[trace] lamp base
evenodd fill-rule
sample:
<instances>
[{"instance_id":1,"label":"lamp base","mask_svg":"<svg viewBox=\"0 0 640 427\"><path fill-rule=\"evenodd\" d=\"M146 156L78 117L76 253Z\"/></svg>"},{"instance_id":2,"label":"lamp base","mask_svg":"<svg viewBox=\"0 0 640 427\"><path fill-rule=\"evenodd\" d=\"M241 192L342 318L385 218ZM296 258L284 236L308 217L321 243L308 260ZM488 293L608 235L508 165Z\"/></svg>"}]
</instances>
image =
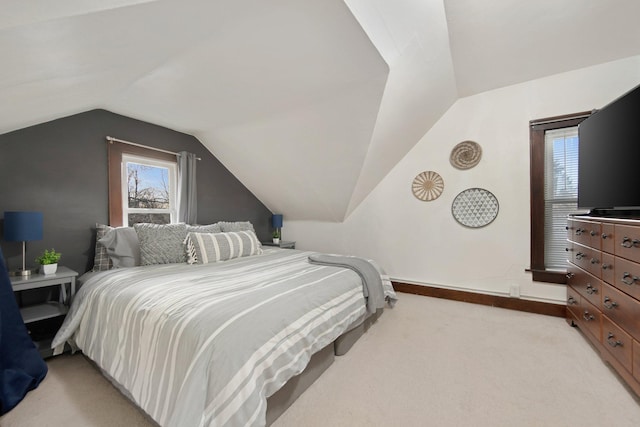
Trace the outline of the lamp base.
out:
<instances>
[{"instance_id":1,"label":"lamp base","mask_svg":"<svg viewBox=\"0 0 640 427\"><path fill-rule=\"evenodd\" d=\"M34 273L35 273L35 269L17 269L19 270L10 271L9 274L10 276L19 277L27 277Z\"/></svg>"}]
</instances>

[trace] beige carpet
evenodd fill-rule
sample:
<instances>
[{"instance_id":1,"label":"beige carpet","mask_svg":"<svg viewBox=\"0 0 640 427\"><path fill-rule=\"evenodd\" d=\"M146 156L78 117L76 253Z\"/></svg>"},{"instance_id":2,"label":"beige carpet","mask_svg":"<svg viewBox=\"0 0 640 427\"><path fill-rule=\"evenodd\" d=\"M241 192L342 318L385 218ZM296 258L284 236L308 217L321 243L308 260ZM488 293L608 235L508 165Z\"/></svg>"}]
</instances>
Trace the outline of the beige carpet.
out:
<instances>
[{"instance_id":1,"label":"beige carpet","mask_svg":"<svg viewBox=\"0 0 640 427\"><path fill-rule=\"evenodd\" d=\"M386 311L380 320L345 356L339 357L324 375L275 423L273 427L328 426L613 426L640 426L640 403L603 362L577 330L570 328L563 319L400 293L400 302L395 309ZM29 394L17 408L0 419L1 427L84 426L153 426L152 422L117 392L81 355L60 357L49 360L50 372L40 387Z\"/></svg>"}]
</instances>

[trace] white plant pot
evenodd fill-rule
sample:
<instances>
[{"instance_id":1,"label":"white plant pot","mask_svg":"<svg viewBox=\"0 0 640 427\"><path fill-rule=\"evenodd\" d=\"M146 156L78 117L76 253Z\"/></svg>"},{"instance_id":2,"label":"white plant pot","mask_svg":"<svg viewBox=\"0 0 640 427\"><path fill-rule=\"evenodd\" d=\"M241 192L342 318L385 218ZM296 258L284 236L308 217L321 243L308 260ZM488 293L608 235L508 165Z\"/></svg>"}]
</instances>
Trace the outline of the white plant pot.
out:
<instances>
[{"instance_id":1,"label":"white plant pot","mask_svg":"<svg viewBox=\"0 0 640 427\"><path fill-rule=\"evenodd\" d=\"M280 239L278 238L273 238L273 242L274 244L278 244L280 243Z\"/></svg>"},{"instance_id":2,"label":"white plant pot","mask_svg":"<svg viewBox=\"0 0 640 427\"><path fill-rule=\"evenodd\" d=\"M40 272L45 275L54 274L57 270L57 263L55 264L51 264L41 265L40 268Z\"/></svg>"}]
</instances>

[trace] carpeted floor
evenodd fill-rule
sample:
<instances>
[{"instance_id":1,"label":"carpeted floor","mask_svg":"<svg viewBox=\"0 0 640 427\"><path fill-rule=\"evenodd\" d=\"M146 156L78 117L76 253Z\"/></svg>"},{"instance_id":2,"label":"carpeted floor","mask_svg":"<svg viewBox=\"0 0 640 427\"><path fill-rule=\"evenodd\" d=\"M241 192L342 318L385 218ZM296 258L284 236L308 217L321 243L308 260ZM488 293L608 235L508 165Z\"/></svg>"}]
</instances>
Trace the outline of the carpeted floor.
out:
<instances>
[{"instance_id":1,"label":"carpeted floor","mask_svg":"<svg viewBox=\"0 0 640 427\"><path fill-rule=\"evenodd\" d=\"M595 426L615 425L619 427L640 425L640 401L619 380L576 329L569 327L563 319L400 293L400 300L395 309L386 311L379 321L356 344L347 355L341 357L274 423L274 427L327 426ZM50 372L40 387L29 394L19 406L0 419L1 427L82 426L154 426L152 422L108 383L82 355L49 358Z\"/></svg>"}]
</instances>

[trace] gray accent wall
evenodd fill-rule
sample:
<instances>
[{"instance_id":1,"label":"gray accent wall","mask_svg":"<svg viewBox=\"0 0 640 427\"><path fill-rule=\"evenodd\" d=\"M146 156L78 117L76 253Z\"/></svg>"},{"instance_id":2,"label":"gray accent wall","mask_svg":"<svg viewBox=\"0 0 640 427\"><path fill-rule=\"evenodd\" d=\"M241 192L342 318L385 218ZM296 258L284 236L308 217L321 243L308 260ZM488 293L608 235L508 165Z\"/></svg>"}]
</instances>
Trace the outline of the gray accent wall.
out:
<instances>
[{"instance_id":1,"label":"gray accent wall","mask_svg":"<svg viewBox=\"0 0 640 427\"><path fill-rule=\"evenodd\" d=\"M96 222L108 225L108 203L107 136L176 152L186 150L202 158L197 164L198 222L204 224L220 221L252 221L260 240L269 240L271 212L193 136L103 110L93 110L0 135L0 217L5 211L26 210L42 211L44 216L44 240L27 243L27 264L33 266L35 257L46 248L53 248L62 253L61 264L83 273L92 267L95 241L94 231ZM2 239L0 243L9 268L14 269L21 265L21 243L7 242Z\"/></svg>"}]
</instances>

